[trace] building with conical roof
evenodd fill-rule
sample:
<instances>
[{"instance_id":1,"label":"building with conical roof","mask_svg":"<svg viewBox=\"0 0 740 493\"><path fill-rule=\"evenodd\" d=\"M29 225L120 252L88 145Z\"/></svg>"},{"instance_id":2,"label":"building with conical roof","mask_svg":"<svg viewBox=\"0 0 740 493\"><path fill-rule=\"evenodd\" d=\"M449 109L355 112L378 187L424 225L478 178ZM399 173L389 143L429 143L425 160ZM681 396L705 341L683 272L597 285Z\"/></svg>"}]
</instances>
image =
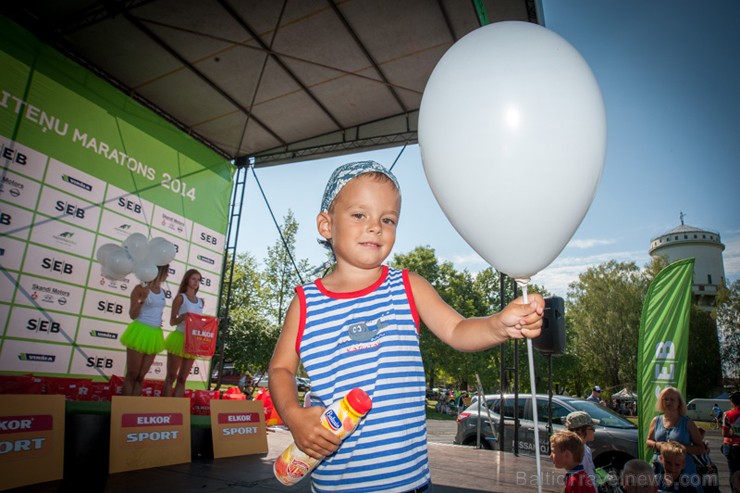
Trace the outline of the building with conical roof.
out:
<instances>
[{"instance_id":1,"label":"building with conical roof","mask_svg":"<svg viewBox=\"0 0 740 493\"><path fill-rule=\"evenodd\" d=\"M722 252L725 248L718 232L691 226L684 224L684 214L680 213L681 225L652 239L649 254L653 257L665 256L670 264L678 260L691 257L695 258L693 282L693 292L694 302L709 311L715 307L716 295L721 284L725 283L725 276Z\"/></svg>"}]
</instances>

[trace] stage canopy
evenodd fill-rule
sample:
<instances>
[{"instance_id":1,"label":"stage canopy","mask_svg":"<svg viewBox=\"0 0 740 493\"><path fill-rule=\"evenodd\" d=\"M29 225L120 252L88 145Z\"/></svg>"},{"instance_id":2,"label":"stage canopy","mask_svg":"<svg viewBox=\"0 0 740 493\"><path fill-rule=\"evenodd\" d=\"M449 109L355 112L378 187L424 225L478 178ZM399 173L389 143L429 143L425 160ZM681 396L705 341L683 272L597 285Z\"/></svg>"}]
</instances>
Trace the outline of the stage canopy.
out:
<instances>
[{"instance_id":1,"label":"stage canopy","mask_svg":"<svg viewBox=\"0 0 740 493\"><path fill-rule=\"evenodd\" d=\"M424 87L437 61L454 42L481 25L502 20L539 21L533 0L109 0L27 0L23 2L3 2L2 13L157 112L228 159L244 165L253 158L257 167L416 143L418 111Z\"/></svg>"}]
</instances>

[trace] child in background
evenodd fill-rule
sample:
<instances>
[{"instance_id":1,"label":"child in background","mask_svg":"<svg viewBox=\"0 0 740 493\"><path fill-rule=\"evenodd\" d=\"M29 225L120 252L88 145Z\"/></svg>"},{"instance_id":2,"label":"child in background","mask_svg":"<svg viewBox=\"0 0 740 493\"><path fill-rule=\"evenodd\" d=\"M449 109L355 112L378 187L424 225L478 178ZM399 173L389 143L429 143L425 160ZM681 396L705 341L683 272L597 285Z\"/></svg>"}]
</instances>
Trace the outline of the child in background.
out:
<instances>
[{"instance_id":1,"label":"child in background","mask_svg":"<svg viewBox=\"0 0 740 493\"><path fill-rule=\"evenodd\" d=\"M400 188L394 175L376 162L368 161L345 164L334 171L327 185L317 219L318 232L336 256L336 266L326 277L298 287L290 306L270 364L269 381L272 397L278 412L288 426L298 447L312 457L325 458L312 473L312 491L358 491L391 492L423 491L431 487L427 451L425 403L425 376L419 348L419 333L422 321L442 341L460 351L477 351L495 346L511 338L536 337L540 332L544 303L540 295L532 294L528 305L518 299L493 316L466 319L446 304L429 283L419 275L383 265L394 245L401 206ZM323 410L356 386L365 390L373 400L373 407L352 435L343 442L318 422ZM313 402L323 404L304 409L299 402L294 376L301 361L311 380Z\"/></svg>"},{"instance_id":2,"label":"child in background","mask_svg":"<svg viewBox=\"0 0 740 493\"><path fill-rule=\"evenodd\" d=\"M581 439L578 435L570 431L565 430L554 433L550 438L551 458L556 468L567 470L564 480L565 484L564 493L593 493L595 490L595 486L588 474L584 471L582 463L585 446Z\"/></svg>"},{"instance_id":3,"label":"child in background","mask_svg":"<svg viewBox=\"0 0 740 493\"><path fill-rule=\"evenodd\" d=\"M686 460L686 454L684 446L677 442L673 441L663 443L660 450L660 461L662 465L663 472L658 475L659 492L702 493L701 487L698 483L699 475L688 475L684 473L684 469Z\"/></svg>"},{"instance_id":4,"label":"child in background","mask_svg":"<svg viewBox=\"0 0 740 493\"><path fill-rule=\"evenodd\" d=\"M649 463L640 459L633 459L626 462L621 475L621 486L624 493L654 493L658 492L656 479L653 468Z\"/></svg>"},{"instance_id":5,"label":"child in background","mask_svg":"<svg viewBox=\"0 0 740 493\"><path fill-rule=\"evenodd\" d=\"M596 484L596 477L595 468L592 456L592 452L588 444L594 440L595 432L594 422L588 413L581 411L574 411L566 416L566 420L565 424L567 429L575 433L580 437L584 444L584 454L582 462L584 470L588 475L595 486Z\"/></svg>"}]
</instances>

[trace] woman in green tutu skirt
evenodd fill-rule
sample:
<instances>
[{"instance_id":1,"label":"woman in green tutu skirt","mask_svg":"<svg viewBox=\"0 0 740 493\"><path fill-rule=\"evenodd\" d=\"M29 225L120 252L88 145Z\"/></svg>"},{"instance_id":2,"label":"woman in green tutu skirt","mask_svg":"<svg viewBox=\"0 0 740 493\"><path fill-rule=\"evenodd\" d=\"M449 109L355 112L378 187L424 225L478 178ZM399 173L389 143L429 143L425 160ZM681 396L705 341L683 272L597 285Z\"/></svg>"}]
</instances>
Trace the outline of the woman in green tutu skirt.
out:
<instances>
[{"instance_id":1,"label":"woman in green tutu skirt","mask_svg":"<svg viewBox=\"0 0 740 493\"><path fill-rule=\"evenodd\" d=\"M195 269L190 269L184 275L172 304L170 321L170 325L176 326L176 330L171 332L165 340L165 347L167 351L167 370L162 395L166 397L172 396L183 397L187 379L197 356L188 354L183 351L185 339L185 320L188 313L203 314L204 300L196 296L200 286L202 275Z\"/></svg>"},{"instance_id":2,"label":"woman in green tutu skirt","mask_svg":"<svg viewBox=\"0 0 740 493\"><path fill-rule=\"evenodd\" d=\"M120 339L122 344L127 347L126 373L123 386L123 396L140 396L142 383L157 354L164 349L164 338L162 328L162 316L166 302L164 290L162 286L168 275L169 265L158 266L158 272L156 278L145 285L139 284L132 291L130 298L130 304L129 315L133 320L126 329Z\"/></svg>"}]
</instances>

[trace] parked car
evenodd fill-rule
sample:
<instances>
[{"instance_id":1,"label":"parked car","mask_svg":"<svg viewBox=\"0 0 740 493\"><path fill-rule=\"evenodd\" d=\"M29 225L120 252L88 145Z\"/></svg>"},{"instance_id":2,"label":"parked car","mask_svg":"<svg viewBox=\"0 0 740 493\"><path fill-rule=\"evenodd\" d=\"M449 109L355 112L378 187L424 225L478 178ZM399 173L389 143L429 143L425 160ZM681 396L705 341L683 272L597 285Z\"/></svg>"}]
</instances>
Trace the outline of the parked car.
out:
<instances>
[{"instance_id":1,"label":"parked car","mask_svg":"<svg viewBox=\"0 0 740 493\"><path fill-rule=\"evenodd\" d=\"M704 421L713 422L714 418L712 411L715 403L722 409L723 413L728 412L731 408L730 399L719 399L695 398L688 402L687 407L687 416L696 421Z\"/></svg>"},{"instance_id":2,"label":"parked car","mask_svg":"<svg viewBox=\"0 0 740 493\"><path fill-rule=\"evenodd\" d=\"M593 452L593 458L596 467L621 470L626 461L638 457L638 430L636 425L610 409L580 398L552 395L552 413L548 413L548 396L544 394L537 394L537 405L540 451L542 455L549 455L548 417L552 415L552 432L565 429L565 418L572 411L585 411L591 416L595 423L596 432L594 441L589 444ZM454 444L469 445L476 445L479 420L481 441L484 448L499 450L498 435L501 407L501 395L486 395L484 402L472 404L459 414L457 433L454 439ZM534 455L534 428L531 396L527 394L518 394L518 450L521 455ZM513 394L504 394L503 412L504 416L504 451L513 451L514 440L515 410Z\"/></svg>"},{"instance_id":3,"label":"parked car","mask_svg":"<svg viewBox=\"0 0 740 493\"><path fill-rule=\"evenodd\" d=\"M221 385L237 385L241 375L235 368L233 364L228 364L224 364L223 372L223 376L221 380ZM217 368L213 373L211 377L211 382L215 384L219 381L219 373Z\"/></svg>"}]
</instances>

